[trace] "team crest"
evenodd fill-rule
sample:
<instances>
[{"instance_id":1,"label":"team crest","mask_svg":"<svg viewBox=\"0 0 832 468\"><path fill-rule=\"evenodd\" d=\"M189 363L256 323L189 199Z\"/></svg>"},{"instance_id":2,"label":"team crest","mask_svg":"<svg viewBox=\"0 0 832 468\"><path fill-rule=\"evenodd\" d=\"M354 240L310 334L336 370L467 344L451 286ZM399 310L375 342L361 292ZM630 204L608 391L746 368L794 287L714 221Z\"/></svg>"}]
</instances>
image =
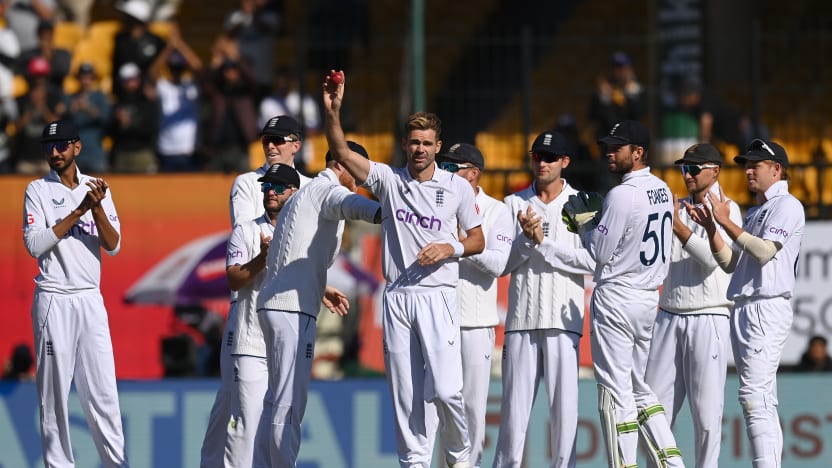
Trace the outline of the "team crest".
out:
<instances>
[{"instance_id":1,"label":"team crest","mask_svg":"<svg viewBox=\"0 0 832 468\"><path fill-rule=\"evenodd\" d=\"M436 191L436 194L435 203L437 207L443 207L444 205L444 190L440 189Z\"/></svg>"}]
</instances>

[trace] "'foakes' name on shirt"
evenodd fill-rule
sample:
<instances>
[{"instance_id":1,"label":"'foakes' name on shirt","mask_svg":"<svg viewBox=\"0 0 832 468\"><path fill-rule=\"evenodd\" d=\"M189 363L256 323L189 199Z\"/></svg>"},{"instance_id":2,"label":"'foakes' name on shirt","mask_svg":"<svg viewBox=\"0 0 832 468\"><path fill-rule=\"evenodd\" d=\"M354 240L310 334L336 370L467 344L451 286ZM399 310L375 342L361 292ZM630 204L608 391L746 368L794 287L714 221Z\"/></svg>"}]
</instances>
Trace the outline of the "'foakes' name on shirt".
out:
<instances>
[{"instance_id":1,"label":"'foakes' name on shirt","mask_svg":"<svg viewBox=\"0 0 832 468\"><path fill-rule=\"evenodd\" d=\"M604 201L601 218L597 227L588 234L588 249L596 262L595 282L599 285L607 282L641 290L655 290L661 285L668 271L670 260L673 218L673 204L668 186L660 179L651 174L648 167L625 174L621 183L610 191Z\"/></svg>"},{"instance_id":2,"label":"'foakes' name on shirt","mask_svg":"<svg viewBox=\"0 0 832 468\"><path fill-rule=\"evenodd\" d=\"M418 252L431 242L446 243L458 240L458 229L466 231L482 224L482 220L476 209L474 191L467 181L450 173L435 168L432 179L421 183L411 177L406 167L393 168L385 164L373 162L364 185L381 201L383 240L383 269L388 289L408 287L419 288L450 287L455 288L459 278L458 259L452 257L430 267L421 267L416 260Z\"/></svg>"}]
</instances>

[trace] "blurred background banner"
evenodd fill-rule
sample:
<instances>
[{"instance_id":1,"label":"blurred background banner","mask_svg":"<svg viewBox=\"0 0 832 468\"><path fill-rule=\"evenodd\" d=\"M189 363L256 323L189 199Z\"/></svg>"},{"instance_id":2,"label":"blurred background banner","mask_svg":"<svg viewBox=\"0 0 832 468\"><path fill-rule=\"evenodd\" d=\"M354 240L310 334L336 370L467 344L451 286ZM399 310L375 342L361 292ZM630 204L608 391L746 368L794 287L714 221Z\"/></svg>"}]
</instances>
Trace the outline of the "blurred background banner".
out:
<instances>
[{"instance_id":1,"label":"blurred background banner","mask_svg":"<svg viewBox=\"0 0 832 468\"><path fill-rule=\"evenodd\" d=\"M338 382L312 381L297 466L301 468L387 468L397 465L392 407L386 382L382 379L351 379ZM124 424L128 458L133 468L177 467L198 467L201 443L217 385L216 381L182 379L153 382L119 382L119 395ZM783 424L784 442L783 467L828 468L832 455L832 400L828 398L828 377L806 375L782 375L778 378L780 393L779 410ZM34 384L0 384L0 468L25 468L41 466L37 395ZM579 385L580 397L577 448L578 466L606 466L604 447L597 410L596 387L594 381L582 380ZM723 417L723 439L719 466L723 468L747 467L749 463L749 449L740 406L736 402L737 382L735 376L729 376L725 391L725 413ZM526 467L550 466L545 388L541 388L530 419L526 451ZM98 467L99 461L74 392L69 399L71 434L77 468ZM484 460L493 460L498 431L501 387L499 381L493 381L489 392ZM687 408L682 408L675 433L685 459L692 461L692 425ZM436 454L433 461L442 460Z\"/></svg>"}]
</instances>

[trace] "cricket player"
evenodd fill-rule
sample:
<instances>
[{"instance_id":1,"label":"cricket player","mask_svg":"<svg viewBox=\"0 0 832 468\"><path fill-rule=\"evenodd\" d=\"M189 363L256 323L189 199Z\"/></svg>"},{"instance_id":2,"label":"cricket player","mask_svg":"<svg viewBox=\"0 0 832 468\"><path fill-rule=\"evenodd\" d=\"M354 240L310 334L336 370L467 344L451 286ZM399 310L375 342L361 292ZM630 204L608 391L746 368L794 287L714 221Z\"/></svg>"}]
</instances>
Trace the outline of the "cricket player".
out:
<instances>
[{"instance_id":1,"label":"cricket player","mask_svg":"<svg viewBox=\"0 0 832 468\"><path fill-rule=\"evenodd\" d=\"M548 398L549 432L552 467L574 467L576 463L576 440L578 416L578 376L579 362L578 347L583 328L585 292L584 277L593 273L596 264L584 248L578 235L568 231L562 220L563 206L570 196L579 193L561 176L571 161L569 146L564 136L557 132L547 131L537 136L530 149L536 178L530 187L506 197L505 202L517 220L514 224L514 240L506 271L511 273L509 300L502 365L503 393L497 449L493 466L520 468L523 463L525 440L532 408L540 381L544 381Z\"/></svg>"},{"instance_id":2,"label":"cricket player","mask_svg":"<svg viewBox=\"0 0 832 468\"><path fill-rule=\"evenodd\" d=\"M256 302L264 274L269 243L272 237L279 213L287 201L298 189L300 181L297 171L290 166L278 163L271 166L260 179L265 213L257 218L235 226L228 243L226 271L229 285L237 294L237 312L228 328L236 331L232 342L231 356L233 375L230 397L230 421L228 425L224 459L226 467L252 467L255 436L263 408L263 401L268 385L268 371L265 342L256 309Z\"/></svg>"},{"instance_id":3,"label":"cricket player","mask_svg":"<svg viewBox=\"0 0 832 468\"><path fill-rule=\"evenodd\" d=\"M294 167L294 155L301 149L303 134L301 126L292 116L282 115L273 117L267 121L260 133L265 160L263 165L255 170L238 175L233 182L230 194L230 215L232 228L242 222L247 222L263 214L261 185L258 179L264 175L272 165L277 163ZM220 353L220 364L221 382L210 415L201 451L201 468L223 467L225 441L230 429L231 390L233 386L233 370L231 362L231 350L234 345L236 331L233 326L237 320L238 311L236 291L232 291L230 298L230 307ZM301 186L311 179L299 173Z\"/></svg>"},{"instance_id":4,"label":"cricket player","mask_svg":"<svg viewBox=\"0 0 832 468\"><path fill-rule=\"evenodd\" d=\"M731 275L719 266L711 253L706 229L694 222L685 210L679 210L680 204L700 205L709 203L707 199L708 194L720 195L721 190L718 180L722 164L722 156L714 145L704 143L691 146L675 164L679 165L690 196L674 203L673 240L671 245L669 270L659 298L659 310L653 330L651 346L645 376L645 380L669 415L672 427L687 396L694 427L695 467L700 468L717 468L720 450L724 394L729 350L729 317L732 303L725 295ZM738 204L730 202L729 218L735 223L741 223L741 213Z\"/></svg>"},{"instance_id":5,"label":"cricket player","mask_svg":"<svg viewBox=\"0 0 832 468\"><path fill-rule=\"evenodd\" d=\"M73 381L102 465L128 467L117 391L113 352L106 311L100 291L101 250L114 257L121 248L120 222L106 181L81 174L75 163L82 150L78 129L71 120L57 120L44 127L41 140L43 151L51 170L46 176L30 183L25 190L23 236L27 252L38 260L39 269L32 308L32 317L37 368L36 381L40 404L40 424L44 466L75 466L70 439L68 397Z\"/></svg>"},{"instance_id":6,"label":"cricket player","mask_svg":"<svg viewBox=\"0 0 832 468\"><path fill-rule=\"evenodd\" d=\"M234 179L230 195L230 211L232 227L240 222L246 222L259 216L262 212L262 203L258 178L262 177L273 164L280 163L294 168L294 156L301 149L303 136L302 128L299 122L287 114L273 117L267 121L260 133L261 141L265 158L264 164L256 170L241 174ZM301 186L312 179L299 173Z\"/></svg>"},{"instance_id":7,"label":"cricket player","mask_svg":"<svg viewBox=\"0 0 832 468\"><path fill-rule=\"evenodd\" d=\"M446 462L453 467L470 467L471 450L463 400L459 321L457 312L456 286L459 277L458 258L483 252L485 242L473 190L465 179L436 167L435 156L441 149L441 121L433 114L421 112L409 116L402 145L407 157L407 166L394 169L387 165L369 161L349 149L339 122L345 83L335 84L327 76L323 91L326 137L333 155L350 173L379 199L382 207L383 267L386 284L383 300L383 330L386 376L391 389L397 428L397 449L401 467L430 467L432 449L425 422L425 401L434 403L439 416L441 442L446 451Z\"/></svg>"},{"instance_id":8,"label":"cricket player","mask_svg":"<svg viewBox=\"0 0 832 468\"><path fill-rule=\"evenodd\" d=\"M801 202L788 192L788 157L784 148L775 142L757 139L751 142L745 153L734 158L734 162L745 166L749 190L755 193L759 205L749 210L741 227L733 221L731 215L731 202L722 195L708 194L709 204L698 205L686 204L692 218L705 227L713 255L721 267L733 272L726 296L734 302L731 317L731 339L739 382L739 401L742 407L752 456L752 465L757 468L781 467L783 439L777 407L776 373L794 315L790 302L794 289L797 263L806 217Z\"/></svg>"},{"instance_id":9,"label":"cricket player","mask_svg":"<svg viewBox=\"0 0 832 468\"><path fill-rule=\"evenodd\" d=\"M345 220L361 220L371 223L381 222L381 210L379 204L355 193L355 181L341 164L329 157L326 169L292 196L280 213L266 261L266 271L256 305L265 340L269 373L268 388L256 437L254 467L294 467L301 443L300 425L304 415L313 360L316 334L316 321L326 286L327 271L339 251ZM328 300L342 304L341 315L346 314L349 305L345 295L339 293ZM351 148L364 158L368 157L363 147L354 143Z\"/></svg>"},{"instance_id":10,"label":"cricket player","mask_svg":"<svg viewBox=\"0 0 832 468\"><path fill-rule=\"evenodd\" d=\"M610 172L622 175L622 182L609 191L601 210L588 220L581 215L587 214L586 210L567 208L570 219L579 228L588 250L596 262L594 278L596 284L591 300L591 348L598 391L601 422L610 468L636 466L638 431L642 431L649 446L648 456L654 458L659 466L680 467L684 465L662 406L644 379L644 375L659 298L658 289L667 274L670 261L674 205L673 197L667 185L652 174L646 162L649 140L648 130L638 121L626 120L614 125L609 134L598 141L604 146Z\"/></svg>"},{"instance_id":11,"label":"cricket player","mask_svg":"<svg viewBox=\"0 0 832 468\"><path fill-rule=\"evenodd\" d=\"M471 144L461 143L451 146L448 152L436 155L436 160L440 168L467 180L474 190L477 209L483 219L482 229L486 240L486 246L482 253L466 257L459 260L459 282L456 289L460 329L460 349L462 362L463 382L462 392L465 404L465 412L472 449L470 459L474 467L481 467L486 424L486 410L491 373L491 358L495 344L495 327L500 321L497 309L497 278L501 276L508 260L514 234L512 217L505 204L489 196L478 184L485 167L484 157L478 148ZM431 404L427 414L430 419L436 418L435 408Z\"/></svg>"}]
</instances>

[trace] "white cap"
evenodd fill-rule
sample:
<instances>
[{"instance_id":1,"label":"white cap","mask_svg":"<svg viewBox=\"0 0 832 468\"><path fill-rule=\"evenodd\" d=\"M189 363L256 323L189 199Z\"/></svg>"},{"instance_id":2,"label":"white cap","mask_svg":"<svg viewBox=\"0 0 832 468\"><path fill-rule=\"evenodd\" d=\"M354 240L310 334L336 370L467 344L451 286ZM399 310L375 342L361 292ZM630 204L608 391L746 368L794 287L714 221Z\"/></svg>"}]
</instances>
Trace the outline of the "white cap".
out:
<instances>
[{"instance_id":1,"label":"white cap","mask_svg":"<svg viewBox=\"0 0 832 468\"><path fill-rule=\"evenodd\" d=\"M138 66L134 62L129 62L121 66L119 70L119 78L122 80L134 79L139 77L141 72Z\"/></svg>"},{"instance_id":2,"label":"white cap","mask_svg":"<svg viewBox=\"0 0 832 468\"><path fill-rule=\"evenodd\" d=\"M117 9L130 16L144 23L150 22L151 17L151 8L150 3L144 0L127 0L118 5Z\"/></svg>"}]
</instances>

